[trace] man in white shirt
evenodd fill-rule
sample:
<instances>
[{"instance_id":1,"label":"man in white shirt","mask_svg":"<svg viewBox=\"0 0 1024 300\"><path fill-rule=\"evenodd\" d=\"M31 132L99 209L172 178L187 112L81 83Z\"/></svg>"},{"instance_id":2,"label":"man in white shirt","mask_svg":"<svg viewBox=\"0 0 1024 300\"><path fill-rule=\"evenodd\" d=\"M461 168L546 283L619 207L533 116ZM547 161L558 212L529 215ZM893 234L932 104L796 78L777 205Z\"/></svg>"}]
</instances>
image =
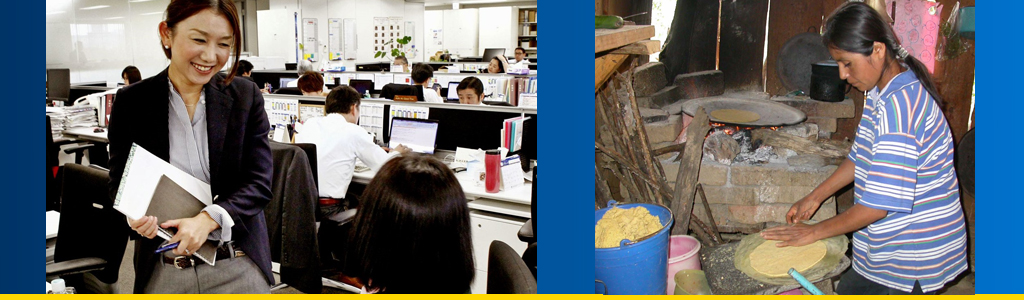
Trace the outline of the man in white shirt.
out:
<instances>
[{"instance_id":1,"label":"man in white shirt","mask_svg":"<svg viewBox=\"0 0 1024 300\"><path fill-rule=\"evenodd\" d=\"M438 94L436 91L428 86L433 75L433 68L426 64L418 63L413 66L411 77L415 85L421 86L423 90L424 102L443 103L444 101Z\"/></svg>"},{"instance_id":2,"label":"man in white shirt","mask_svg":"<svg viewBox=\"0 0 1024 300\"><path fill-rule=\"evenodd\" d=\"M326 116L310 119L296 129L298 133L295 139L297 143L312 143L316 145L317 151L318 177L319 194L322 206L331 206L339 203L348 208L356 206L352 198L346 196L354 171L357 158L370 168L375 171L389 159L400 153L408 153L410 148L400 145L390 153L373 143L373 136L357 124L361 95L354 89L348 86L341 86L336 88L327 96L325 104ZM349 217L340 213L326 217L337 222L342 222Z\"/></svg>"},{"instance_id":3,"label":"man in white shirt","mask_svg":"<svg viewBox=\"0 0 1024 300\"><path fill-rule=\"evenodd\" d=\"M522 47L517 47L514 51L514 55L515 59L513 63L519 64L522 63L529 63L529 61L526 57L526 53L524 48Z\"/></svg>"}]
</instances>

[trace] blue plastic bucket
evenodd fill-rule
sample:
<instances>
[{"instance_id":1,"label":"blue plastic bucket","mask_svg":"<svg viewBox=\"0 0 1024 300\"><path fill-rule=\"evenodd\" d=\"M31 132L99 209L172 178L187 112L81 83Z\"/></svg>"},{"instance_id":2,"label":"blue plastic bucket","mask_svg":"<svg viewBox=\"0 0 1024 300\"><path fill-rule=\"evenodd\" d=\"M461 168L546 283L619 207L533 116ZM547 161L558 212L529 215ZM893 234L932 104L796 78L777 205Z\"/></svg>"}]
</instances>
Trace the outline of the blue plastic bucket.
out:
<instances>
[{"instance_id":1,"label":"blue plastic bucket","mask_svg":"<svg viewBox=\"0 0 1024 300\"><path fill-rule=\"evenodd\" d=\"M645 207L653 215L658 217L664 227L654 235L636 242L630 241L614 248L596 248L595 258L596 262L595 276L597 280L595 286L597 293L603 293L613 295L662 295L666 294L668 270L669 232L673 222L673 216L669 209L660 205L644 203L616 205L614 201L609 201L609 207L595 211L595 225L613 205L623 209L628 209L639 206Z\"/></svg>"}]
</instances>

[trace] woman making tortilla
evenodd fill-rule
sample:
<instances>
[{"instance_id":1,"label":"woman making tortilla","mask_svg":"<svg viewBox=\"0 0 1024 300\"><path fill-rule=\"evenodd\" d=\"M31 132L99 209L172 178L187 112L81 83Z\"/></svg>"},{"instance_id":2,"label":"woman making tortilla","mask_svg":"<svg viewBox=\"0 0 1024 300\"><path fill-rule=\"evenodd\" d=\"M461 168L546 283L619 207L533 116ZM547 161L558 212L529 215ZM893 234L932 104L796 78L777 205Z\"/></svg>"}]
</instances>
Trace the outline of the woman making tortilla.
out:
<instances>
[{"instance_id":1,"label":"woman making tortilla","mask_svg":"<svg viewBox=\"0 0 1024 300\"><path fill-rule=\"evenodd\" d=\"M940 108L938 94L925 66L901 46L892 29L877 11L861 2L849 2L835 11L826 22L822 40L838 63L841 77L859 90L867 92L862 117L853 147L847 158L832 175L805 197L794 204L786 216L788 225L764 230L761 234L765 239L782 241L777 246L801 246L829 237L853 232L853 269L842 276L836 292L842 294L932 294L967 269L965 222L959 200L958 182L954 168L952 135ZM854 183L855 203L853 207L834 217L813 225L799 223L810 218L824 200L850 182Z\"/></svg>"}]
</instances>

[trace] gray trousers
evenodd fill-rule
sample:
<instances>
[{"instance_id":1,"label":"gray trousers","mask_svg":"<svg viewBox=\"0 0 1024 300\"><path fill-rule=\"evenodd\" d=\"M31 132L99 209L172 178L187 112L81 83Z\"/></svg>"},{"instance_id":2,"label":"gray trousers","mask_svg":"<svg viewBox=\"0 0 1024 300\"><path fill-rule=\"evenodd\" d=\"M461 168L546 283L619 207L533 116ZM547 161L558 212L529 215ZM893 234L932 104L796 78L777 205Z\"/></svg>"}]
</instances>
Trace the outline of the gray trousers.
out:
<instances>
[{"instance_id":1,"label":"gray trousers","mask_svg":"<svg viewBox=\"0 0 1024 300\"><path fill-rule=\"evenodd\" d=\"M158 261L152 276L144 289L146 294L181 294L192 293L215 294L270 294L270 288L269 283L257 265L247 256L217 260L214 266L208 265L196 259L196 266L179 270L175 266Z\"/></svg>"}]
</instances>

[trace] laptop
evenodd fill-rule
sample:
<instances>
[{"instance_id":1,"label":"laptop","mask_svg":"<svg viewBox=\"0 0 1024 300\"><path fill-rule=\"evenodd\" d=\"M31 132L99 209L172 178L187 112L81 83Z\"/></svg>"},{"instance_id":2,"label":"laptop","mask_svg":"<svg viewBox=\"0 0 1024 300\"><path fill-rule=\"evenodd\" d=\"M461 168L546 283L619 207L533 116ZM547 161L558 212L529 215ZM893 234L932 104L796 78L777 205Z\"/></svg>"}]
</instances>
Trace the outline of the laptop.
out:
<instances>
[{"instance_id":1,"label":"laptop","mask_svg":"<svg viewBox=\"0 0 1024 300\"><path fill-rule=\"evenodd\" d=\"M368 90L372 91L374 84L372 80L351 79L348 84L357 91L360 95L366 94Z\"/></svg>"},{"instance_id":2,"label":"laptop","mask_svg":"<svg viewBox=\"0 0 1024 300\"><path fill-rule=\"evenodd\" d=\"M435 150L437 133L439 124L437 120L393 117L391 126L389 131L390 135L388 146L390 148L394 148L401 144L409 148L414 152L425 154L433 154Z\"/></svg>"},{"instance_id":3,"label":"laptop","mask_svg":"<svg viewBox=\"0 0 1024 300\"><path fill-rule=\"evenodd\" d=\"M457 88L459 84L458 82L450 82L448 85L447 96L447 100L456 100L456 102L459 98L457 92Z\"/></svg>"}]
</instances>

